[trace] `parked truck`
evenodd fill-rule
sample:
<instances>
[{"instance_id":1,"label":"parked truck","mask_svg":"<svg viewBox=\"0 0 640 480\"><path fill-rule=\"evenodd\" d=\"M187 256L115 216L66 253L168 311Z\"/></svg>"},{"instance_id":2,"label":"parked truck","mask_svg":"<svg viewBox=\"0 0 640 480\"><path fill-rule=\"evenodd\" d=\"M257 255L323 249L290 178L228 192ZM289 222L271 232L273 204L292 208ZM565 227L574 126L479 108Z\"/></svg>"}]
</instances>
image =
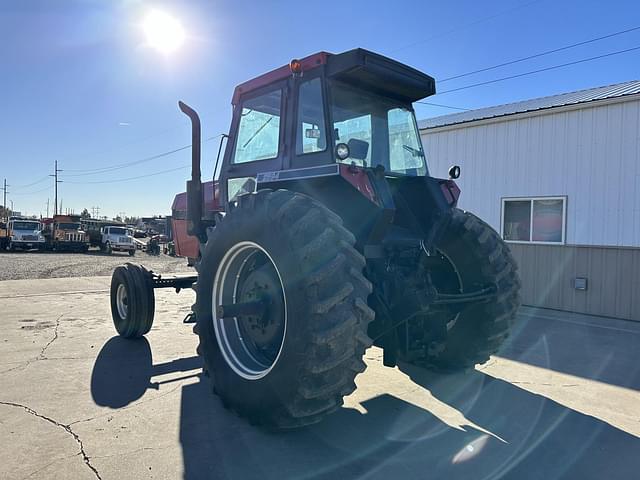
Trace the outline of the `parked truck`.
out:
<instances>
[{"instance_id":1,"label":"parked truck","mask_svg":"<svg viewBox=\"0 0 640 480\"><path fill-rule=\"evenodd\" d=\"M192 169L186 192L175 197L172 219L177 254L191 258L197 273L186 276L160 276L132 262L114 269L111 286L111 308L115 329L123 337L139 337L150 331L154 317L154 288L194 288L197 297L187 321L193 323L206 373L223 405L255 424L284 429L309 425L341 407L344 397L356 389L355 376L366 369L362 354L372 344L382 348L385 366L413 365L445 372L468 369L489 359L509 334L520 302L520 283L514 258L499 234L477 216L458 208L460 167L452 165L447 179L430 175L412 104L435 93L435 80L422 72L372 52L358 49L335 55L322 52L284 66L238 86L233 94L233 115L226 149L216 178L202 184L200 159L201 129L198 114L182 102L178 106L192 121Z\"/></svg>"},{"instance_id":2,"label":"parked truck","mask_svg":"<svg viewBox=\"0 0 640 480\"><path fill-rule=\"evenodd\" d=\"M134 256L136 248L132 231L122 222L94 219L84 219L81 223L81 228L88 234L90 245L94 247L99 247L101 251L111 254L114 251L120 251L127 252L130 256Z\"/></svg>"},{"instance_id":3,"label":"parked truck","mask_svg":"<svg viewBox=\"0 0 640 480\"><path fill-rule=\"evenodd\" d=\"M135 255L136 248L131 230L128 229L124 226L107 226L101 228L101 240L100 249L109 254L115 251L126 252L131 256Z\"/></svg>"},{"instance_id":4,"label":"parked truck","mask_svg":"<svg viewBox=\"0 0 640 480\"><path fill-rule=\"evenodd\" d=\"M9 218L7 226L7 233L6 248L11 251L20 250L30 250L34 249L41 250L45 249L46 241L42 231L42 226L39 220L14 216Z\"/></svg>"},{"instance_id":5,"label":"parked truck","mask_svg":"<svg viewBox=\"0 0 640 480\"><path fill-rule=\"evenodd\" d=\"M47 242L47 248L56 251L66 251L87 252L90 244L89 240L89 236L83 229L81 225L81 217L78 215L55 215L51 220L45 222L45 227L43 231Z\"/></svg>"}]
</instances>

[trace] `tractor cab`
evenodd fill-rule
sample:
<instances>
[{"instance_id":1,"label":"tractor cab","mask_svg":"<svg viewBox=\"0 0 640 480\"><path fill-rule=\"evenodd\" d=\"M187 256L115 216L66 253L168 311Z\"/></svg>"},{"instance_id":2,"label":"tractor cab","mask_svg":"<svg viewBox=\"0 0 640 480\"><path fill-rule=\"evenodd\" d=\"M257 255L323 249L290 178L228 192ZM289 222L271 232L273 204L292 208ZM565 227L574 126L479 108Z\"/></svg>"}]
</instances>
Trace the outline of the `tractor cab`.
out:
<instances>
[{"instance_id":1,"label":"tractor cab","mask_svg":"<svg viewBox=\"0 0 640 480\"><path fill-rule=\"evenodd\" d=\"M390 175L426 176L427 168L411 102L435 94L435 83L432 77L392 60L362 49L357 49L337 55L322 52L292 63L237 86L233 98L234 111L227 148L224 156L220 177L221 204L227 204L256 183L253 178L267 184L272 179L310 177L337 174L339 164L364 168L382 168Z\"/></svg>"},{"instance_id":2,"label":"tractor cab","mask_svg":"<svg viewBox=\"0 0 640 480\"><path fill-rule=\"evenodd\" d=\"M200 125L196 112L181 103L181 108L193 121L193 153L192 178L187 187L185 215L188 233L204 242L206 229L215 225L216 212L228 211L241 195L264 188L293 190L318 199L332 210L339 212L348 227L357 236L359 248L381 244L393 223L410 229L422 239L427 233L416 229L412 218L421 217L421 224L433 224L435 215L456 205L459 190L453 181L429 178L425 156L411 103L435 93L435 82L432 77L386 57L361 49L356 49L337 55L321 52L291 63L237 86L232 97L233 115L226 147L219 170L219 177L213 187L205 184L204 189L215 188L214 210L208 210L203 198L207 196L200 181Z\"/></svg>"}]
</instances>

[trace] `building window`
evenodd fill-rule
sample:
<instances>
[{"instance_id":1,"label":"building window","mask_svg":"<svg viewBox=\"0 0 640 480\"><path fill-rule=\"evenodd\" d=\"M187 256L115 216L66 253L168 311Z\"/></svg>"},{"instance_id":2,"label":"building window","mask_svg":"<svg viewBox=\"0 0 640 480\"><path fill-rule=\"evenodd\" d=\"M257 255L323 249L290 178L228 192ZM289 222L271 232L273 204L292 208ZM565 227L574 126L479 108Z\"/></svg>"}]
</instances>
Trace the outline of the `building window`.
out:
<instances>
[{"instance_id":1,"label":"building window","mask_svg":"<svg viewBox=\"0 0 640 480\"><path fill-rule=\"evenodd\" d=\"M527 243L565 244L566 206L566 197L530 197L528 198L502 198L502 235L505 241Z\"/></svg>"},{"instance_id":2,"label":"building window","mask_svg":"<svg viewBox=\"0 0 640 480\"><path fill-rule=\"evenodd\" d=\"M237 164L261 160L277 158L280 136L281 90L277 90L245 101L242 107L241 118L239 124L233 163Z\"/></svg>"}]
</instances>

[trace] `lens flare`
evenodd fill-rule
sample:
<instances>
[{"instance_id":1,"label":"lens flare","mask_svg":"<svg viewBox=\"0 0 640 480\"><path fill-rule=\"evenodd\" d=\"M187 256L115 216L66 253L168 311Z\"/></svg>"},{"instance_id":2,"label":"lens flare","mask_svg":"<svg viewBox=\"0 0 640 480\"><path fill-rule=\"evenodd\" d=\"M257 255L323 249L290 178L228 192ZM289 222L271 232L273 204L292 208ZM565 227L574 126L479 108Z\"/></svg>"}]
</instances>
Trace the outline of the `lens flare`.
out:
<instances>
[{"instance_id":1,"label":"lens flare","mask_svg":"<svg viewBox=\"0 0 640 480\"><path fill-rule=\"evenodd\" d=\"M147 14L143 22L143 29L147 39L148 45L154 48L164 54L171 54L180 48L184 42L185 38L185 33L182 25L179 20L164 12L156 10L153 10Z\"/></svg>"}]
</instances>

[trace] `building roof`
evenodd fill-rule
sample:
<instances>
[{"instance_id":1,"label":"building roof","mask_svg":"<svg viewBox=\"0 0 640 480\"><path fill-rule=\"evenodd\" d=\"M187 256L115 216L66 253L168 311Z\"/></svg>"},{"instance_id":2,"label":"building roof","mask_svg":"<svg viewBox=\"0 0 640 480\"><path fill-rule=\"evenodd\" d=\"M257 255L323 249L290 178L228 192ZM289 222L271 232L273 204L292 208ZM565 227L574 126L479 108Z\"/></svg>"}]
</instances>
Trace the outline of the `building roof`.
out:
<instances>
[{"instance_id":1,"label":"building roof","mask_svg":"<svg viewBox=\"0 0 640 480\"><path fill-rule=\"evenodd\" d=\"M579 104L593 101L626 96L640 93L640 79L626 82L567 93L533 99L507 104L473 110L425 119L418 122L420 130L471 122L491 118L499 117L569 105Z\"/></svg>"}]
</instances>

